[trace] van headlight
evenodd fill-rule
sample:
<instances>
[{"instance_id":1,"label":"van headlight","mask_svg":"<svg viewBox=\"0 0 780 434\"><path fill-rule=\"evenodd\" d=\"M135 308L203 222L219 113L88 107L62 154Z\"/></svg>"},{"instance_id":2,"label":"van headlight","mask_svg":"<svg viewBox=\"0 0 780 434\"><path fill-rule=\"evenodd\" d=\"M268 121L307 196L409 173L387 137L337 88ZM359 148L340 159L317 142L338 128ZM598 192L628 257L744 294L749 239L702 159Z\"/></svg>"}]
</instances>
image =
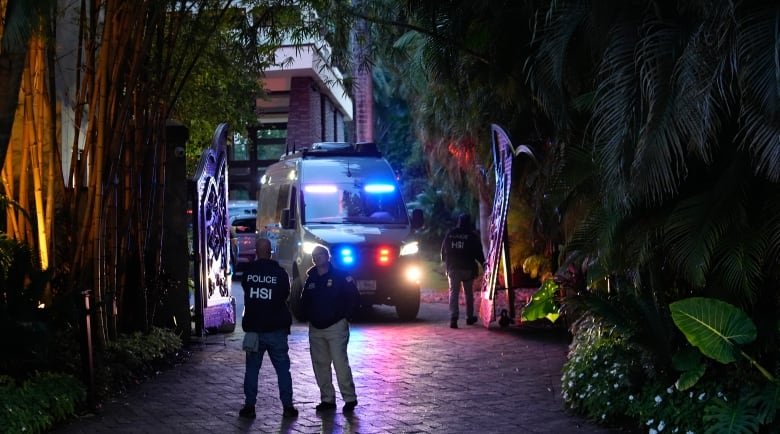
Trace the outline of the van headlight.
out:
<instances>
[{"instance_id":1,"label":"van headlight","mask_svg":"<svg viewBox=\"0 0 780 434\"><path fill-rule=\"evenodd\" d=\"M326 247L321 244L307 241L304 241L302 245L302 250L305 254L310 255L315 248L319 246L320 247Z\"/></svg>"},{"instance_id":2,"label":"van headlight","mask_svg":"<svg viewBox=\"0 0 780 434\"><path fill-rule=\"evenodd\" d=\"M418 284L421 282L422 272L420 267L416 265L408 265L404 271L404 275L408 282L412 282Z\"/></svg>"},{"instance_id":3,"label":"van headlight","mask_svg":"<svg viewBox=\"0 0 780 434\"><path fill-rule=\"evenodd\" d=\"M419 244L417 241L413 241L408 243L401 246L400 252L400 256L404 256L416 254L419 252Z\"/></svg>"}]
</instances>

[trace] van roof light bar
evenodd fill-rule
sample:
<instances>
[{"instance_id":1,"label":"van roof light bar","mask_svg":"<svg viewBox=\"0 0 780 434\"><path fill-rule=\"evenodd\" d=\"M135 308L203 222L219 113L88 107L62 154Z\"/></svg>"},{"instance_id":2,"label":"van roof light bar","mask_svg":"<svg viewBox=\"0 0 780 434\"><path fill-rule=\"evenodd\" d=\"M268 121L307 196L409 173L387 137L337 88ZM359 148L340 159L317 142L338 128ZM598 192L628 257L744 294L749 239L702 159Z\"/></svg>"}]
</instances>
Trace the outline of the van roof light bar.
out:
<instances>
[{"instance_id":1,"label":"van roof light bar","mask_svg":"<svg viewBox=\"0 0 780 434\"><path fill-rule=\"evenodd\" d=\"M296 148L294 142L292 152L287 152L282 156L281 160L292 158L301 157L309 158L318 157L349 156L358 156L381 157L382 155L375 143L371 142L360 142L353 145L346 142L315 142L309 147Z\"/></svg>"}]
</instances>

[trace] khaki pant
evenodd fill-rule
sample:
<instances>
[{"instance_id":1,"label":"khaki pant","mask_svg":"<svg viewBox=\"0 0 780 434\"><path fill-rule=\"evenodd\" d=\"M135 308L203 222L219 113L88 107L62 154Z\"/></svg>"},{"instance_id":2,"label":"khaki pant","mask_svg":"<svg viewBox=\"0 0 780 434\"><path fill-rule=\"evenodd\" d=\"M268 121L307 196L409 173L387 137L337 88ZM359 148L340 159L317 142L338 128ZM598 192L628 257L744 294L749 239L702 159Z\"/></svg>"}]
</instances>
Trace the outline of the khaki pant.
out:
<instances>
[{"instance_id":1,"label":"khaki pant","mask_svg":"<svg viewBox=\"0 0 780 434\"><path fill-rule=\"evenodd\" d=\"M310 351L313 369L321 396L321 402L335 403L335 392L332 382L332 373L331 366L335 369L338 386L344 403L357 400L352 373L348 358L347 349L349 338L349 326L346 318L342 320L325 329L318 329L309 325L309 335Z\"/></svg>"}]
</instances>

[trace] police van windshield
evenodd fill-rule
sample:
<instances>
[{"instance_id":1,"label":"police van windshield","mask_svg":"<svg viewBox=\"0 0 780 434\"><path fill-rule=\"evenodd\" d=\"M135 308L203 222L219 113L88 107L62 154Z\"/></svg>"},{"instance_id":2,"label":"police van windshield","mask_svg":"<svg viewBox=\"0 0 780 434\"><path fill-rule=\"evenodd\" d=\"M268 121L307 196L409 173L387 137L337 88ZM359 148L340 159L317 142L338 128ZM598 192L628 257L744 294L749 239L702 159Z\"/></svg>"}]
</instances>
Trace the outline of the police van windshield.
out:
<instances>
[{"instance_id":1,"label":"police van windshield","mask_svg":"<svg viewBox=\"0 0 780 434\"><path fill-rule=\"evenodd\" d=\"M354 223L365 224L407 224L408 220L405 207L400 194L394 184L370 183L365 184L355 183L335 183L333 184L308 184L304 186L302 194L302 214L303 222L309 224L313 223L344 224Z\"/></svg>"}]
</instances>

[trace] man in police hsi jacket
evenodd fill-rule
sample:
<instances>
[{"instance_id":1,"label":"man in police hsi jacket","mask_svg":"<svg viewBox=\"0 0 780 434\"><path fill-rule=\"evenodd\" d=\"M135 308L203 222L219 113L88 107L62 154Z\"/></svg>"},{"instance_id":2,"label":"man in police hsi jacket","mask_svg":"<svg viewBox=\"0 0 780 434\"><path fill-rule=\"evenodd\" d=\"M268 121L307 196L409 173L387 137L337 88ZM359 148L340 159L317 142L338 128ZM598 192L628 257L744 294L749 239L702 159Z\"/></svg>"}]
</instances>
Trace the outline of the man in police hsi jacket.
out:
<instances>
[{"instance_id":1,"label":"man in police hsi jacket","mask_svg":"<svg viewBox=\"0 0 780 434\"><path fill-rule=\"evenodd\" d=\"M290 292L290 283L288 274L276 261L271 259L272 248L269 239L259 238L256 241L256 260L246 266L241 281L244 294L244 313L242 321L242 327L245 333L243 348L246 352L246 360L244 382L245 405L239 412L240 417L255 418L255 408L258 389L258 377L264 354L267 350L277 376L280 399L283 405L283 417L295 417L299 414L293 403L292 381L290 371L290 360L288 352L288 336L292 322L292 318L288 306L288 299Z\"/></svg>"}]
</instances>

